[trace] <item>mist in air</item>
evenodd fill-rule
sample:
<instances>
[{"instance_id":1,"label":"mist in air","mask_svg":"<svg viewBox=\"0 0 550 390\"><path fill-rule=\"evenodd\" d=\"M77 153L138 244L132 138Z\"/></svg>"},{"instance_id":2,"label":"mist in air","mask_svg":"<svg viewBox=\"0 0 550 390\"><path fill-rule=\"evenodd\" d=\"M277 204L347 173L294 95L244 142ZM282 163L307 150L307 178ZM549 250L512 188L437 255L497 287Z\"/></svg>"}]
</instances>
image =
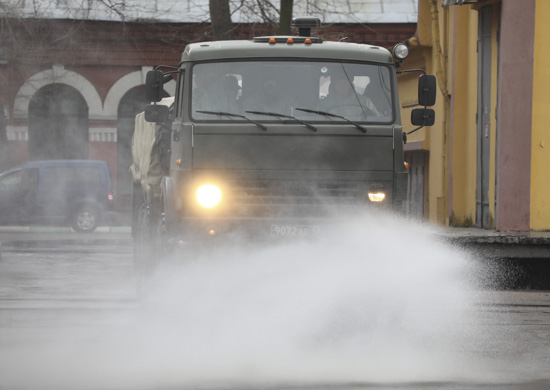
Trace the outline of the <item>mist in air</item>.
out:
<instances>
[{"instance_id":1,"label":"mist in air","mask_svg":"<svg viewBox=\"0 0 550 390\"><path fill-rule=\"evenodd\" d=\"M475 354L486 337L473 308L477 289L472 287L471 264L467 255L442 243L434 232L422 226L387 216L371 219L353 219L334 227L319 238L267 245L211 248L210 254L182 261L171 260L148 280L142 301L121 320L110 321L107 314L103 325L80 330L70 341L60 336L56 342L39 341L27 349L8 350L0 356L2 383L6 385L85 388L143 388L228 387L240 385L295 383L299 384L484 381L501 379L508 366L491 366L488 360Z\"/></svg>"},{"instance_id":2,"label":"mist in air","mask_svg":"<svg viewBox=\"0 0 550 390\"><path fill-rule=\"evenodd\" d=\"M166 268L153 283L143 331L152 326L156 334L163 334L152 346L157 354L167 356L177 351L175 360L163 367L169 377L200 381L214 379L224 380L313 381L390 381L435 380L459 376L462 371L460 349L462 334L459 326L469 319L464 317L470 305L465 260L463 256L436 242L422 229L388 217L369 221L352 221L335 227L321 239L245 250L220 251L208 259L199 259L175 270Z\"/></svg>"}]
</instances>

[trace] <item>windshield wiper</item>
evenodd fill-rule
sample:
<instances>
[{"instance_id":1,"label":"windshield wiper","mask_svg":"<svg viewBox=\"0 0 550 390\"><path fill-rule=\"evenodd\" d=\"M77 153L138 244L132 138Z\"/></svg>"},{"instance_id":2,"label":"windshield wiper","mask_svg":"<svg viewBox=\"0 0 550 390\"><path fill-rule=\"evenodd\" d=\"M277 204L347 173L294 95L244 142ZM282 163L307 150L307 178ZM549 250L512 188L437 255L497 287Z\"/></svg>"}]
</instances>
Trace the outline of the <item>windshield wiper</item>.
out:
<instances>
[{"instance_id":1,"label":"windshield wiper","mask_svg":"<svg viewBox=\"0 0 550 390\"><path fill-rule=\"evenodd\" d=\"M264 125L243 115L232 113L220 111L206 111L198 110L195 112L200 113L209 114L213 115L222 116L235 117L244 119L256 125L265 131L269 129Z\"/></svg>"},{"instance_id":2,"label":"windshield wiper","mask_svg":"<svg viewBox=\"0 0 550 390\"><path fill-rule=\"evenodd\" d=\"M314 110L302 108L295 108L295 110L297 110L309 113L331 117L342 119L353 125L364 133L366 133L367 129L359 124L343 116L323 111Z\"/></svg>"},{"instance_id":3,"label":"windshield wiper","mask_svg":"<svg viewBox=\"0 0 550 390\"><path fill-rule=\"evenodd\" d=\"M251 111L246 111L244 112L249 113L257 115L263 115L276 117L285 118L291 119L304 125L310 129L315 132L317 131L317 128L310 124L293 116L287 115L271 112Z\"/></svg>"}]
</instances>

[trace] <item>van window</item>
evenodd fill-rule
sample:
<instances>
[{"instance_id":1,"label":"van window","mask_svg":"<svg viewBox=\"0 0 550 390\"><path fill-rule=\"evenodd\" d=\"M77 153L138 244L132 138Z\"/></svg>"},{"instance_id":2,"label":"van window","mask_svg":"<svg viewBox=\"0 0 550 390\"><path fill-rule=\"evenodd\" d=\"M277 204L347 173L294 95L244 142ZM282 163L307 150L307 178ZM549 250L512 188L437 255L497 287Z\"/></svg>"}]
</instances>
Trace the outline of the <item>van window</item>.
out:
<instances>
[{"instance_id":1,"label":"van window","mask_svg":"<svg viewBox=\"0 0 550 390\"><path fill-rule=\"evenodd\" d=\"M37 173L37 169L22 169L11 173L5 176L0 182L0 188L6 190L30 190L33 186Z\"/></svg>"},{"instance_id":2,"label":"van window","mask_svg":"<svg viewBox=\"0 0 550 390\"><path fill-rule=\"evenodd\" d=\"M23 171L19 170L21 171L16 171L9 174L4 177L0 182L0 188L7 190L13 190L18 188L20 183L21 183Z\"/></svg>"},{"instance_id":3,"label":"van window","mask_svg":"<svg viewBox=\"0 0 550 390\"><path fill-rule=\"evenodd\" d=\"M45 186L60 186L67 187L65 186L84 188L98 188L101 184L101 179L99 169L96 167L50 167L44 169L43 178Z\"/></svg>"}]
</instances>

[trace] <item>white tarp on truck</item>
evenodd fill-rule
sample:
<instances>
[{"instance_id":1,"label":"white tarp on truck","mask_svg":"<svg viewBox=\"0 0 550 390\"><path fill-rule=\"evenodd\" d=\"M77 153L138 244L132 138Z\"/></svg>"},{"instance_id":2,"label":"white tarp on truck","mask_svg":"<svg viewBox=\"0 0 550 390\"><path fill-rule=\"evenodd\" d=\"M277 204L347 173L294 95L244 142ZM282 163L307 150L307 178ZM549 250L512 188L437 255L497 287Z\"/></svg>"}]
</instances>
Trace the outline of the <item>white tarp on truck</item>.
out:
<instances>
[{"instance_id":1,"label":"white tarp on truck","mask_svg":"<svg viewBox=\"0 0 550 390\"><path fill-rule=\"evenodd\" d=\"M135 128L131 143L132 163L129 170L132 175L134 183L141 183L144 192L147 196L156 195L160 188L160 183L163 176L158 148L160 128L160 125L146 121L144 111L136 115L135 122ZM161 100L158 104L170 107L174 101L174 97L168 97Z\"/></svg>"}]
</instances>

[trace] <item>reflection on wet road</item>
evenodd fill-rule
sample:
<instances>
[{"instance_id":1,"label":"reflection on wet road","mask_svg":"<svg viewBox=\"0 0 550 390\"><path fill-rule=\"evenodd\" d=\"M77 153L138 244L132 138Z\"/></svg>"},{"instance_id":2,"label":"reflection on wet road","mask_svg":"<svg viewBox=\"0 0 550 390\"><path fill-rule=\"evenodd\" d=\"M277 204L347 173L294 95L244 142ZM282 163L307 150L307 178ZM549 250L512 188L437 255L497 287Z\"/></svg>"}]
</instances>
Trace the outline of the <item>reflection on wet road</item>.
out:
<instances>
[{"instance_id":1,"label":"reflection on wet road","mask_svg":"<svg viewBox=\"0 0 550 390\"><path fill-rule=\"evenodd\" d=\"M243 252L237 250L183 264L175 262L161 269L150 282L147 296L139 298L129 240L107 243L65 244L26 247L3 245L0 266L0 389L182 389L186 388L349 389L550 389L550 293L523 291L483 291L469 288L460 254L444 267L428 261L429 271L417 272L398 257L385 259L386 266L373 267L351 255L361 249L349 241L341 243L350 250L344 258L320 242ZM435 247L432 252L435 260L442 253L448 249Z\"/></svg>"}]
</instances>

